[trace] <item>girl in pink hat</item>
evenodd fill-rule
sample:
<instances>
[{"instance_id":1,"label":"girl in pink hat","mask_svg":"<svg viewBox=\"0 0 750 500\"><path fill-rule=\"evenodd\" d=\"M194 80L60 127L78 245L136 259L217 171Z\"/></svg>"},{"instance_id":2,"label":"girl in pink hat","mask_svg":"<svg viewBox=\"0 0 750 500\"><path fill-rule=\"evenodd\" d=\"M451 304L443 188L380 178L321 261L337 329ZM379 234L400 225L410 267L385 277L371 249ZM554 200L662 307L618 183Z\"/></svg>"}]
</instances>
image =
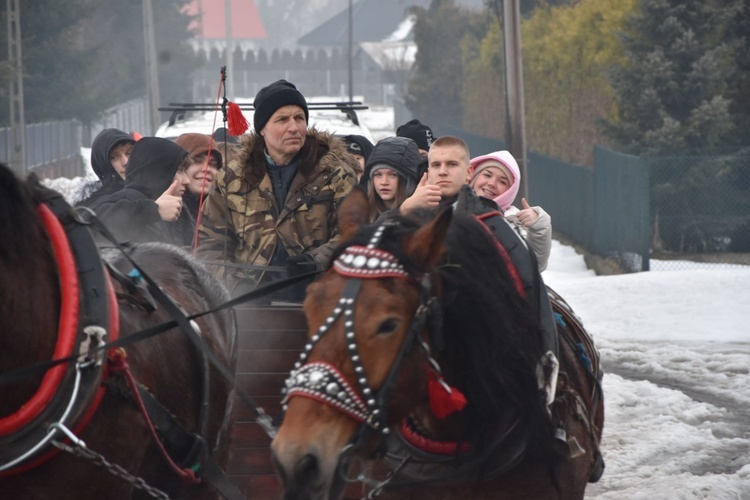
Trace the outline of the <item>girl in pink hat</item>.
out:
<instances>
[{"instance_id":1,"label":"girl in pink hat","mask_svg":"<svg viewBox=\"0 0 750 500\"><path fill-rule=\"evenodd\" d=\"M510 152L503 150L476 157L470 161L470 185L475 191L477 195L494 200L503 213L505 217L523 237L536 256L540 272L546 269L550 253L552 232L550 216L539 206L531 207L523 197L521 210L511 204L518 193L520 178L520 171L516 161Z\"/></svg>"}]
</instances>

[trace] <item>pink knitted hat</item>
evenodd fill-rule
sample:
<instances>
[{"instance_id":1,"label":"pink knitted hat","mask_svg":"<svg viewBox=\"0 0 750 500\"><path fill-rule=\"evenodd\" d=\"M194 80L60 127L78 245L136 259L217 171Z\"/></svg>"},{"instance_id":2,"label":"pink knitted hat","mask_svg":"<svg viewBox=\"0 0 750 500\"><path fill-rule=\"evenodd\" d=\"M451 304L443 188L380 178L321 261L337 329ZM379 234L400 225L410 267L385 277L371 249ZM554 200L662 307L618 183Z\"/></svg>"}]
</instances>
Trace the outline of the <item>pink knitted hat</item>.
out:
<instances>
[{"instance_id":1,"label":"pink knitted hat","mask_svg":"<svg viewBox=\"0 0 750 500\"><path fill-rule=\"evenodd\" d=\"M511 153L506 150L501 150L474 158L469 162L472 169L472 176L470 184L473 188L478 173L486 167L499 167L498 163L505 167L510 174L510 178L511 184L506 192L500 194L494 200L503 211L506 211L512 204L519 190L520 170L516 161Z\"/></svg>"}]
</instances>

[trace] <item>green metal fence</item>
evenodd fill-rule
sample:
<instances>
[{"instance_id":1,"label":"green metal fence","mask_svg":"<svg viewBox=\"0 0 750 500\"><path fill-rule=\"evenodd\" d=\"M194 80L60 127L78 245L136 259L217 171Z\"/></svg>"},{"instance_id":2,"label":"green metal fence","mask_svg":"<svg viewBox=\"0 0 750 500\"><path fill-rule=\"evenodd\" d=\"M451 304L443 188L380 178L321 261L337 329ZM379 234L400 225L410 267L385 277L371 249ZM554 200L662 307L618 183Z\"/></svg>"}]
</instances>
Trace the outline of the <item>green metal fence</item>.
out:
<instances>
[{"instance_id":1,"label":"green metal fence","mask_svg":"<svg viewBox=\"0 0 750 500\"><path fill-rule=\"evenodd\" d=\"M594 250L597 254L615 258L622 267L630 271L646 271L650 269L649 232L649 168L645 161L638 157L608 150L600 146L594 147Z\"/></svg>"},{"instance_id":2,"label":"green metal fence","mask_svg":"<svg viewBox=\"0 0 750 500\"><path fill-rule=\"evenodd\" d=\"M529 204L542 206L551 215L553 228L588 249L592 249L594 244L593 222L594 208L593 183L593 173L588 169L547 156L536 153L529 152L527 170L528 182Z\"/></svg>"},{"instance_id":3,"label":"green metal fence","mask_svg":"<svg viewBox=\"0 0 750 500\"><path fill-rule=\"evenodd\" d=\"M652 250L653 254L669 258L678 255L694 256L698 254L739 253L750 252L750 156L732 155L646 157L651 174Z\"/></svg>"}]
</instances>

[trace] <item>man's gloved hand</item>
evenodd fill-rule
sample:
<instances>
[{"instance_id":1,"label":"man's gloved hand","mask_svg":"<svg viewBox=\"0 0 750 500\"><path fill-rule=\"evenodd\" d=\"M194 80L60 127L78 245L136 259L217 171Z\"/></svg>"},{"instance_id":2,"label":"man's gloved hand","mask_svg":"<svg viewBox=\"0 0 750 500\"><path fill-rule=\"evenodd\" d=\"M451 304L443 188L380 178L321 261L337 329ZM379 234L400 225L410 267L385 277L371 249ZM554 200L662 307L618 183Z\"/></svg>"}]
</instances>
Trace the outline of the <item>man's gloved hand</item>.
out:
<instances>
[{"instance_id":1,"label":"man's gloved hand","mask_svg":"<svg viewBox=\"0 0 750 500\"><path fill-rule=\"evenodd\" d=\"M295 256L289 256L286 261L286 266L289 277L297 276L303 274L317 270L317 264L312 256L303 253Z\"/></svg>"}]
</instances>

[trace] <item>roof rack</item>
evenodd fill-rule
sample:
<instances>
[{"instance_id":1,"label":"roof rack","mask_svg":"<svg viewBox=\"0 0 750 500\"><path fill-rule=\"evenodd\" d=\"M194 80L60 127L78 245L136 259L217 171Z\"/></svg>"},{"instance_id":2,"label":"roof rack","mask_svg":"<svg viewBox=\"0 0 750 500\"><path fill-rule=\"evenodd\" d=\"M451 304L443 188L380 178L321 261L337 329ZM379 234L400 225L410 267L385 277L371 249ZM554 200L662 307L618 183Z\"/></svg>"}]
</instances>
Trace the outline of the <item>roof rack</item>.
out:
<instances>
[{"instance_id":1,"label":"roof rack","mask_svg":"<svg viewBox=\"0 0 750 500\"><path fill-rule=\"evenodd\" d=\"M186 113L196 111L221 111L221 104L205 103L191 103L178 102L172 103L165 107L158 107L159 111L170 111L169 126L173 126L179 119L184 119ZM338 110L342 112L356 125L360 125L356 110L370 109L360 101L332 102L307 102L308 110ZM254 106L250 104L237 104L243 110L254 110Z\"/></svg>"}]
</instances>

